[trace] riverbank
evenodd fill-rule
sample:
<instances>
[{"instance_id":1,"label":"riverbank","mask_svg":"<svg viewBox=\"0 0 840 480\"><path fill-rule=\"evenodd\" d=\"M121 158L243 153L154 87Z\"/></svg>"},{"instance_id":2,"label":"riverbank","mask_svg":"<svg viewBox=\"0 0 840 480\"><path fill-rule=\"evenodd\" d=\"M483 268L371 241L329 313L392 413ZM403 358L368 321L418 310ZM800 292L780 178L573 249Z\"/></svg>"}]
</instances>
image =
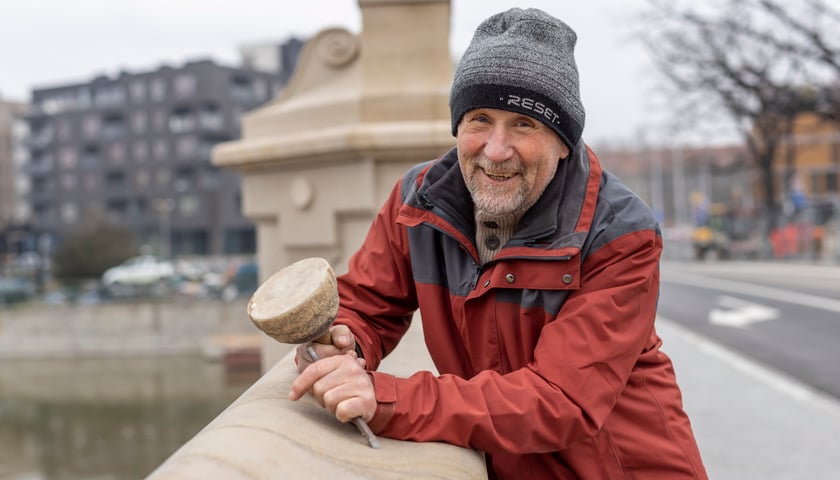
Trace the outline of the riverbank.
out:
<instances>
[{"instance_id":1,"label":"riverbank","mask_svg":"<svg viewBox=\"0 0 840 480\"><path fill-rule=\"evenodd\" d=\"M109 304L85 305L51 305L31 304L0 310L0 360L27 358L31 359L181 355L206 355L216 357L224 353L218 339L226 337L259 337L259 333L247 317L246 309L247 299L226 302L218 300L194 300L125 302Z\"/></svg>"}]
</instances>

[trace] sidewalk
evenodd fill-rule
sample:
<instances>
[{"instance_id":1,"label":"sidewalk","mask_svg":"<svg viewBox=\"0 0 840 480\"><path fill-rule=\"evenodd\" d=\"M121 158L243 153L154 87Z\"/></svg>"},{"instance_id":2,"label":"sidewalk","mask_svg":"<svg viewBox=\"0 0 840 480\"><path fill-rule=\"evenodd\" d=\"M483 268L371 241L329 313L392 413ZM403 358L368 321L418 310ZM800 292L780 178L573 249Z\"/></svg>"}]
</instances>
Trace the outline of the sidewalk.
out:
<instances>
[{"instance_id":1,"label":"sidewalk","mask_svg":"<svg viewBox=\"0 0 840 480\"><path fill-rule=\"evenodd\" d=\"M785 375L755 362L698 335L660 316L657 320L657 330L663 341L663 351L672 358L677 377L709 477L714 480L800 480L840 478L840 401L816 391Z\"/></svg>"}]
</instances>

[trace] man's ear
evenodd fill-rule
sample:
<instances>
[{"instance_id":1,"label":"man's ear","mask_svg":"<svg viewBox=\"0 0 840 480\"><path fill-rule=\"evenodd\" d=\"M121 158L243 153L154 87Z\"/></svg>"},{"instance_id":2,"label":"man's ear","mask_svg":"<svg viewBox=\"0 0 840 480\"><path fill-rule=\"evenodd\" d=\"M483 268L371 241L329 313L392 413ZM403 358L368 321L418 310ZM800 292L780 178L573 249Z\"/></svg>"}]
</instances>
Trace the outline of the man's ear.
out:
<instances>
[{"instance_id":1,"label":"man's ear","mask_svg":"<svg viewBox=\"0 0 840 480\"><path fill-rule=\"evenodd\" d=\"M565 148L565 152L564 154L560 156L560 160L567 160L570 156L572 149L564 142L566 141L561 141L564 148Z\"/></svg>"}]
</instances>

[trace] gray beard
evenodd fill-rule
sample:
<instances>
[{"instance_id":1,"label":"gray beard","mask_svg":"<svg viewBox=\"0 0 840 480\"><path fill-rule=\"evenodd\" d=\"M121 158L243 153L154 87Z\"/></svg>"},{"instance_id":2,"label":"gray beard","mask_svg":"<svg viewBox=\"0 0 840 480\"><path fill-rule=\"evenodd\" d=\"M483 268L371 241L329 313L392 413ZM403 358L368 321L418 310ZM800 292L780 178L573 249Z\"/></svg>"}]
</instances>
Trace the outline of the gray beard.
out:
<instances>
[{"instance_id":1,"label":"gray beard","mask_svg":"<svg viewBox=\"0 0 840 480\"><path fill-rule=\"evenodd\" d=\"M527 196L527 185L524 183L515 191L511 198L503 203L499 201L500 195L493 188L478 189L473 177L469 177L465 182L474 204L477 213L494 216L497 215L511 215L520 216L533 206L542 194L547 186L547 183L532 201L528 201Z\"/></svg>"}]
</instances>

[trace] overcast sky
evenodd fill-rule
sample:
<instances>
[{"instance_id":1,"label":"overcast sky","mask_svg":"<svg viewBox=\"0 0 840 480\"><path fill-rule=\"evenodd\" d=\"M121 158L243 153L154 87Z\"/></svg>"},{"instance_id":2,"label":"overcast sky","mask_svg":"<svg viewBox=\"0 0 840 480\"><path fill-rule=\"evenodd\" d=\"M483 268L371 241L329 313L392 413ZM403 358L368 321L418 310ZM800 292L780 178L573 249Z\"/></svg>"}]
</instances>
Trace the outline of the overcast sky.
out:
<instances>
[{"instance_id":1,"label":"overcast sky","mask_svg":"<svg viewBox=\"0 0 840 480\"><path fill-rule=\"evenodd\" d=\"M356 33L360 28L360 13L357 0L0 0L0 96L7 100L28 101L31 89L87 81L100 74L113 75L123 69L130 71L150 71L165 63L174 66L193 59L210 58L227 65L238 64L238 47L249 44L284 40L291 35L310 36L327 27L342 26ZM569 23L578 33L577 61L581 76L581 92L587 115L584 136L589 142L606 140L630 142L640 135L648 135L661 120L661 114L650 99L655 83L648 58L640 45L630 38L634 17L645 0L543 0L521 1L483 0L452 0L451 49L454 57L464 51L476 26L486 17L513 6L540 8Z\"/></svg>"}]
</instances>

